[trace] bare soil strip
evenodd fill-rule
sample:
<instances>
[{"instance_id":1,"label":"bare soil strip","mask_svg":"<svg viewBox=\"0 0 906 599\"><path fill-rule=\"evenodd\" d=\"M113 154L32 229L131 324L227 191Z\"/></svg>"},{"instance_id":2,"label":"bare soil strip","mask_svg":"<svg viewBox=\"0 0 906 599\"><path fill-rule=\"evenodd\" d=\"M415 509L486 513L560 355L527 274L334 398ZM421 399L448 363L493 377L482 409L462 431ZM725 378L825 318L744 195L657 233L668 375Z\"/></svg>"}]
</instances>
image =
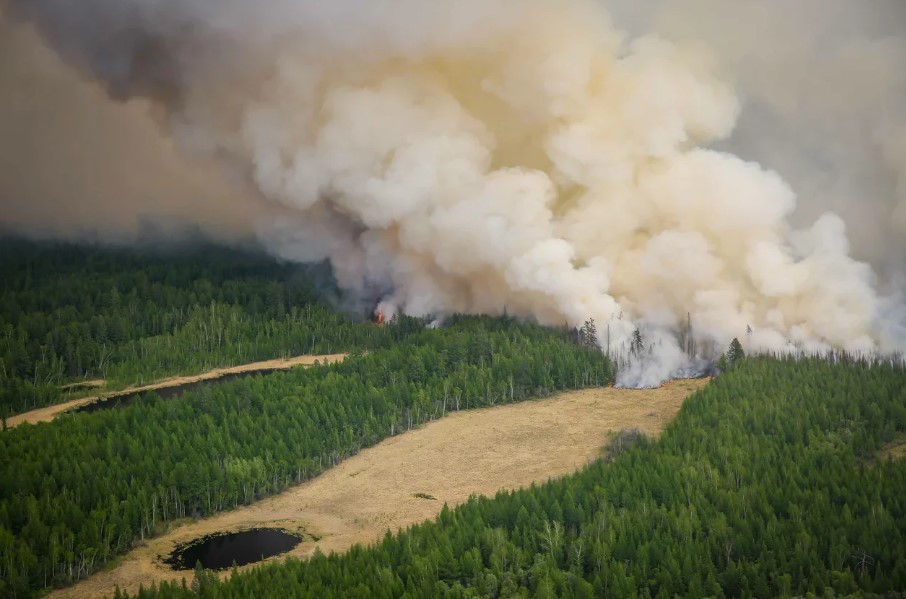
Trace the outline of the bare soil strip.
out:
<instances>
[{"instance_id":1,"label":"bare soil strip","mask_svg":"<svg viewBox=\"0 0 906 599\"><path fill-rule=\"evenodd\" d=\"M153 390L206 380L215 379L225 375L257 370L282 370L291 368L298 365L312 365L318 362L325 364L344 360L347 354L339 354L315 355L304 355L286 359L274 359L235 366L215 369L196 375L171 377L148 385L129 387L111 392L73 400L8 417L8 426L12 427L25 422L32 423L51 421L56 415L66 411L104 398L112 395Z\"/></svg>"},{"instance_id":2,"label":"bare soil strip","mask_svg":"<svg viewBox=\"0 0 906 599\"><path fill-rule=\"evenodd\" d=\"M288 554L298 557L310 556L317 546L325 552L346 550L356 543L370 543L381 538L387 528L393 531L437 516L445 502L451 506L465 502L471 494L493 495L500 489L513 489L572 473L598 456L609 437L622 429L637 428L649 436L657 436L676 414L687 396L707 384L707 380L682 380L651 390L597 388L565 393L552 398L485 409L454 413L423 427L395 436L346 460L315 479L273 497L207 519L182 524L129 553L114 569L100 572L70 588L57 591L50 596L79 599L112 596L116 587L136 591L141 584L192 577L192 571L173 572L160 562L179 544L213 533L271 526L304 533L307 539Z\"/></svg>"}]
</instances>

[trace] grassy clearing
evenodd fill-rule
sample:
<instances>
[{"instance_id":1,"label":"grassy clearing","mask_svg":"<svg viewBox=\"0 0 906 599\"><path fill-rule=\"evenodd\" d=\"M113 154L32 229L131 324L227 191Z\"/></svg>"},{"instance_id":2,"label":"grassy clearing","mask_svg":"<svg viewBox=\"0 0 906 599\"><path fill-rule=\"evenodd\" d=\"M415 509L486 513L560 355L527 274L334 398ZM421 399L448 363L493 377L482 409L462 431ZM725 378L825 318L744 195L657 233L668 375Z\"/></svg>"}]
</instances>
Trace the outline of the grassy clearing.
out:
<instances>
[{"instance_id":1,"label":"grassy clearing","mask_svg":"<svg viewBox=\"0 0 906 599\"><path fill-rule=\"evenodd\" d=\"M110 390L105 394L96 394L44 407L9 417L7 424L10 428L26 422L33 424L49 421L61 413L88 404L113 394L120 394L126 392L138 392L166 388L204 380L212 380L224 375L259 370L282 370L301 365L328 364L345 359L347 354L327 354L323 355L304 355L286 359L276 359L261 361L230 367L218 368L196 375L170 377L151 384ZM105 381L88 381L92 383L99 383L97 387L103 386Z\"/></svg>"},{"instance_id":2,"label":"grassy clearing","mask_svg":"<svg viewBox=\"0 0 906 599\"><path fill-rule=\"evenodd\" d=\"M572 473L601 456L601 448L613 439L616 431L633 429L649 437L656 437L675 416L687 396L707 384L707 380L674 381L658 389L631 390L608 387L567 392L550 398L484 409L458 412L419 428L386 440L350 458L311 481L251 505L177 527L128 554L117 569L101 572L69 588L57 591L50 596L83 599L112 595L116 586L132 591L158 580L192 578L192 572L172 572L160 561L178 545L208 534L268 526L303 532L307 540L288 554L306 558L315 551L344 551L357 543L371 543L381 538L386 530L394 530L436 517L445 503L452 506L465 502L471 494L492 495L501 489L514 489Z\"/></svg>"}]
</instances>

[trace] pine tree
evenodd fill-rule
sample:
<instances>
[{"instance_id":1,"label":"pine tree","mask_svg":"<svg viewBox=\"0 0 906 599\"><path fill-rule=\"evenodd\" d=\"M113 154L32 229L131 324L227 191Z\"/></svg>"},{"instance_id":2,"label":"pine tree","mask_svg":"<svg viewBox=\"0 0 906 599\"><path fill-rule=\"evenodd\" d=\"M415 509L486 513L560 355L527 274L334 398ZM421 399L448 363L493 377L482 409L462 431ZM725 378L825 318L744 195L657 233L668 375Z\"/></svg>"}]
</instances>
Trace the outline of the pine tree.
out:
<instances>
[{"instance_id":1,"label":"pine tree","mask_svg":"<svg viewBox=\"0 0 906 599\"><path fill-rule=\"evenodd\" d=\"M593 318L590 318L585 321L580 332L580 344L587 347L596 348L598 347L598 337L595 322Z\"/></svg>"},{"instance_id":2,"label":"pine tree","mask_svg":"<svg viewBox=\"0 0 906 599\"><path fill-rule=\"evenodd\" d=\"M745 353L740 343L737 338L733 338L730 344L727 354L727 360L731 368L745 358Z\"/></svg>"}]
</instances>

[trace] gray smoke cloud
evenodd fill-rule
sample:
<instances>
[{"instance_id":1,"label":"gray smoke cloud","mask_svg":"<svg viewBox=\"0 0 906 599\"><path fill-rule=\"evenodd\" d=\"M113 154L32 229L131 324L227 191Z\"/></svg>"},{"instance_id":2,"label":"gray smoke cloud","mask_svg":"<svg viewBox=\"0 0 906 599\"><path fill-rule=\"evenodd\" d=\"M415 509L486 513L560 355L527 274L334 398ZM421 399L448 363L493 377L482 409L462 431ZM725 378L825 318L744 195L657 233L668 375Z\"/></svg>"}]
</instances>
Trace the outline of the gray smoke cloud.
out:
<instances>
[{"instance_id":1,"label":"gray smoke cloud","mask_svg":"<svg viewBox=\"0 0 906 599\"><path fill-rule=\"evenodd\" d=\"M65 65L42 41L32 27L14 22L0 13L0 229L42 238L86 239L128 243L152 226L165 234L192 224L212 237L230 241L255 234L250 224L261 209L259 198L241 192L222 178L216 169L200 160L188 161L154 119L152 104L140 97L126 102L112 102L102 88Z\"/></svg>"},{"instance_id":2,"label":"gray smoke cloud","mask_svg":"<svg viewBox=\"0 0 906 599\"><path fill-rule=\"evenodd\" d=\"M776 170L797 191L798 201L791 221L805 225L829 209L843 216L856 254L871 261L886 275L906 263L906 68L906 4L900 0L873 0L869 2L810 0L737 0L731 3L714 0L620 0L611 4L622 20L638 32L656 30L676 40L704 42L719 51L723 76L738 89L745 105L733 135L721 147Z\"/></svg>"},{"instance_id":3,"label":"gray smoke cloud","mask_svg":"<svg viewBox=\"0 0 906 599\"><path fill-rule=\"evenodd\" d=\"M650 386L689 365L688 348L721 347L737 336L753 351L896 351L904 348L903 304L896 281L904 259L906 78L902 2L855 3L833 0L799 2L686 0L600 3L589 0L336 1L277 0L262 6L236 0L35 0L7 1L5 10L37 28L59 56L128 109L143 106L143 124L157 122L192 163L215 164L243 192L233 205L275 254L298 261L330 260L342 288L366 296L381 292L383 312L441 316L450 312L516 313L555 325L595 318L603 346L626 359L620 381L628 386ZM193 200L184 213L210 224L209 211ZM630 351L634 330L644 331L646 352ZM695 344L677 339L693 321Z\"/></svg>"}]
</instances>

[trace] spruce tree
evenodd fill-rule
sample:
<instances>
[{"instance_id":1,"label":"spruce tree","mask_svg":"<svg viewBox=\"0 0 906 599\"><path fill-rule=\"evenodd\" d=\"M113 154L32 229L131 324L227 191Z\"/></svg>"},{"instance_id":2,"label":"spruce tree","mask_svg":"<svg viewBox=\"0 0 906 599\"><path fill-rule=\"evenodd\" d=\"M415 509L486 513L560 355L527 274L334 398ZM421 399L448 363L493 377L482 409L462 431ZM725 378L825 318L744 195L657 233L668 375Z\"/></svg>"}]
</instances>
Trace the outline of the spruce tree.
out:
<instances>
[{"instance_id":1,"label":"spruce tree","mask_svg":"<svg viewBox=\"0 0 906 599\"><path fill-rule=\"evenodd\" d=\"M745 358L745 353L740 343L737 338L733 338L730 344L727 354L727 359L730 367L734 366L739 362Z\"/></svg>"},{"instance_id":2,"label":"spruce tree","mask_svg":"<svg viewBox=\"0 0 906 599\"><path fill-rule=\"evenodd\" d=\"M594 348L598 348L598 339L596 326L593 318L590 318L584 323L580 333L580 344L587 347Z\"/></svg>"}]
</instances>

